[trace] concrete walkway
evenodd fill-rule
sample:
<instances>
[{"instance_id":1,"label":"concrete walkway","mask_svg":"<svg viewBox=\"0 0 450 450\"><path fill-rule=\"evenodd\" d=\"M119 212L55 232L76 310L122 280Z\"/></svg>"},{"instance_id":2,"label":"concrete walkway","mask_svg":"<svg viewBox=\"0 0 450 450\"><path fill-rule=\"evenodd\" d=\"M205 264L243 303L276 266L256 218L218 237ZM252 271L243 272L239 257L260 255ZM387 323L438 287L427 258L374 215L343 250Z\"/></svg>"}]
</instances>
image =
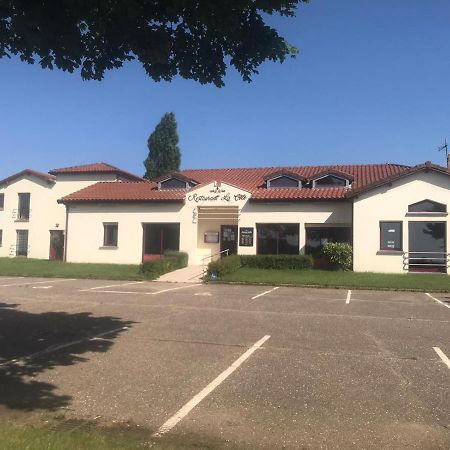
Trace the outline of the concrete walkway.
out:
<instances>
[{"instance_id":1,"label":"concrete walkway","mask_svg":"<svg viewBox=\"0 0 450 450\"><path fill-rule=\"evenodd\" d=\"M156 281L172 282L179 283L198 283L202 282L203 270L203 266L189 266L184 268L176 270L172 272L167 273L158 278Z\"/></svg>"}]
</instances>

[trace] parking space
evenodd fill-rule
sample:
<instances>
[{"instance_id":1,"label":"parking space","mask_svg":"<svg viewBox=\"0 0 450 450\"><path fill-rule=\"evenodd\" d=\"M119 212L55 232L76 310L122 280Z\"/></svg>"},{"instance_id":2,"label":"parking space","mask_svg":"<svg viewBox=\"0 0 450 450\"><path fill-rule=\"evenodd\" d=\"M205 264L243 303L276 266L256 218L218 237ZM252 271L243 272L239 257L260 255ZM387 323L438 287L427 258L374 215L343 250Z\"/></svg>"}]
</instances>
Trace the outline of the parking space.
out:
<instances>
[{"instance_id":1,"label":"parking space","mask_svg":"<svg viewBox=\"0 0 450 450\"><path fill-rule=\"evenodd\" d=\"M446 306L449 294L436 294L439 303L423 293L410 293L229 285L184 285L144 282L0 278L0 418L41 418L50 412L63 414L66 419L82 419L106 425L131 421L159 435L153 438L169 440L174 436L183 436L203 445L214 442L226 447L251 448L450 448L450 369L444 360L450 356L450 311Z\"/></svg>"}]
</instances>

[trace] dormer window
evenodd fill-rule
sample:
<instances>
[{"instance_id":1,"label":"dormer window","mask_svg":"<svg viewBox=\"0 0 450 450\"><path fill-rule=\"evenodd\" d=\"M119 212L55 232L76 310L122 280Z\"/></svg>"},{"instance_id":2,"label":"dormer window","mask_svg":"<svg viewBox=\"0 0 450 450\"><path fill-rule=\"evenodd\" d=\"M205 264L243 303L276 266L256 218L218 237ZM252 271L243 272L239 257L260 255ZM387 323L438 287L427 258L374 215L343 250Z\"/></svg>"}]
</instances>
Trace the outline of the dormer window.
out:
<instances>
[{"instance_id":1,"label":"dormer window","mask_svg":"<svg viewBox=\"0 0 450 450\"><path fill-rule=\"evenodd\" d=\"M447 213L447 205L443 204L427 199L422 201L412 204L408 206L408 212L411 213Z\"/></svg>"},{"instance_id":2,"label":"dormer window","mask_svg":"<svg viewBox=\"0 0 450 450\"><path fill-rule=\"evenodd\" d=\"M343 174L331 171L319 174L311 180L311 184L312 188L319 188L342 187L350 187L351 183L354 178L349 175Z\"/></svg>"},{"instance_id":3,"label":"dormer window","mask_svg":"<svg viewBox=\"0 0 450 450\"><path fill-rule=\"evenodd\" d=\"M160 190L181 189L185 189L188 187L188 183L175 178L171 178L166 180L159 183L159 188Z\"/></svg>"},{"instance_id":4,"label":"dormer window","mask_svg":"<svg viewBox=\"0 0 450 450\"><path fill-rule=\"evenodd\" d=\"M186 190L194 186L198 183L185 177L180 175L181 176L168 176L165 178L158 181L158 190Z\"/></svg>"},{"instance_id":5,"label":"dormer window","mask_svg":"<svg viewBox=\"0 0 450 450\"><path fill-rule=\"evenodd\" d=\"M265 178L266 186L268 188L302 188L302 181L304 181L304 178L296 174L292 173L283 172L279 172L270 175Z\"/></svg>"}]
</instances>

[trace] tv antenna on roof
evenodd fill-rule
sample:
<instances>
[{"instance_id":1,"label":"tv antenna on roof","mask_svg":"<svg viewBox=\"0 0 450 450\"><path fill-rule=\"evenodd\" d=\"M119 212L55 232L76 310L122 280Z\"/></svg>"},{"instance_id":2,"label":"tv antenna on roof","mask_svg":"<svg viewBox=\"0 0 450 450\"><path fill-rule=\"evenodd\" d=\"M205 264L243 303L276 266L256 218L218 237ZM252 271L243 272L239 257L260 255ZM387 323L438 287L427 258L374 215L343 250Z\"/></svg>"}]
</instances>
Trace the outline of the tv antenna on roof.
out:
<instances>
[{"instance_id":1,"label":"tv antenna on roof","mask_svg":"<svg viewBox=\"0 0 450 450\"><path fill-rule=\"evenodd\" d=\"M446 159L448 161L449 154L448 151L448 146L447 139L445 139L444 144L438 147L438 151L445 151Z\"/></svg>"}]
</instances>

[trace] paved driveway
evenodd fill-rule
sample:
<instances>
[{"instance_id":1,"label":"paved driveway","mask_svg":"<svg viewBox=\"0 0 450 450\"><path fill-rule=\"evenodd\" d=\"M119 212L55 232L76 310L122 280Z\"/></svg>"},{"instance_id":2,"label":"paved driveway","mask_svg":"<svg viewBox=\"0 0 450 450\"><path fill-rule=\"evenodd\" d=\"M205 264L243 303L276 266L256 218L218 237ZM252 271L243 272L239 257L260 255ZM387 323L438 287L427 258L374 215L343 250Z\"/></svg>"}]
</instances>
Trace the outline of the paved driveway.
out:
<instances>
[{"instance_id":1,"label":"paved driveway","mask_svg":"<svg viewBox=\"0 0 450 450\"><path fill-rule=\"evenodd\" d=\"M54 416L91 421L103 425L131 422L145 428L160 441L176 439L213 448L317 448L368 449L393 448L450 449L450 294L404 293L226 285L213 285L18 278L0 278L0 418L30 421Z\"/></svg>"}]
</instances>

